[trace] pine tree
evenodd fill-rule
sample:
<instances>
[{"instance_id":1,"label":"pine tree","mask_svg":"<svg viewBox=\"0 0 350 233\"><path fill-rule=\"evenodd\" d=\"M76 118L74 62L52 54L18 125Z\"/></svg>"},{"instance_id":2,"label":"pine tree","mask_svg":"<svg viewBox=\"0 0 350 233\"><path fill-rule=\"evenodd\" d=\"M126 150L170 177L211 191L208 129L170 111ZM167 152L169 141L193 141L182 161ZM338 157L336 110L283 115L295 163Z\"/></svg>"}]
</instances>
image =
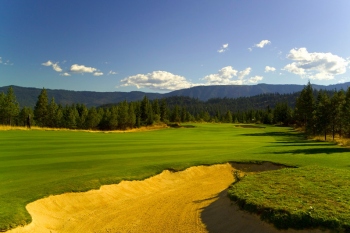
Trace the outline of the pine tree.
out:
<instances>
[{"instance_id":1,"label":"pine tree","mask_svg":"<svg viewBox=\"0 0 350 233\"><path fill-rule=\"evenodd\" d=\"M348 136L350 136L350 88L349 86L345 94L345 101L342 107L342 118L341 116L342 122L342 127L344 131L344 133Z\"/></svg>"},{"instance_id":2,"label":"pine tree","mask_svg":"<svg viewBox=\"0 0 350 233\"><path fill-rule=\"evenodd\" d=\"M116 130L118 126L118 110L117 106L114 106L110 108L111 115L109 121L109 125L111 130Z\"/></svg>"},{"instance_id":3,"label":"pine tree","mask_svg":"<svg viewBox=\"0 0 350 233\"><path fill-rule=\"evenodd\" d=\"M232 115L230 110L228 110L225 115L224 122L227 123L232 123L232 119L233 121L232 116Z\"/></svg>"},{"instance_id":4,"label":"pine tree","mask_svg":"<svg viewBox=\"0 0 350 233\"><path fill-rule=\"evenodd\" d=\"M49 127L58 127L59 120L58 120L57 116L58 106L55 102L54 97L52 97L51 101L47 108L47 119L46 126Z\"/></svg>"},{"instance_id":5,"label":"pine tree","mask_svg":"<svg viewBox=\"0 0 350 233\"><path fill-rule=\"evenodd\" d=\"M19 105L14 94L13 88L11 87L9 87L6 95L2 95L2 97L0 97L0 104L1 111L2 123L8 125L13 125L15 121L16 117L18 117L19 113Z\"/></svg>"},{"instance_id":6,"label":"pine tree","mask_svg":"<svg viewBox=\"0 0 350 233\"><path fill-rule=\"evenodd\" d=\"M141 101L140 110L140 116L141 124L143 125L147 125L148 120L149 116L147 115L151 112L149 110L150 106L150 102L147 97L148 96L144 96L143 100Z\"/></svg>"},{"instance_id":7,"label":"pine tree","mask_svg":"<svg viewBox=\"0 0 350 233\"><path fill-rule=\"evenodd\" d=\"M77 103L76 108L78 112L79 117L76 119L77 123L77 128L82 129L84 128L86 119L88 115L88 111L87 107L83 104L78 104Z\"/></svg>"},{"instance_id":8,"label":"pine tree","mask_svg":"<svg viewBox=\"0 0 350 233\"><path fill-rule=\"evenodd\" d=\"M99 117L98 113L95 107L91 107L88 112L88 113L85 123L85 128L88 129L95 129L98 125L100 120Z\"/></svg>"},{"instance_id":9,"label":"pine tree","mask_svg":"<svg viewBox=\"0 0 350 233\"><path fill-rule=\"evenodd\" d=\"M301 126L305 126L305 131L307 134L311 134L314 130L313 115L314 107L314 103L313 90L311 85L309 81L307 85L303 90L298 98L297 97L295 111L297 123Z\"/></svg>"},{"instance_id":10,"label":"pine tree","mask_svg":"<svg viewBox=\"0 0 350 233\"><path fill-rule=\"evenodd\" d=\"M172 117L171 121L174 122L180 123L181 122L181 118L179 108L178 104L177 106L176 104L173 110Z\"/></svg>"},{"instance_id":11,"label":"pine tree","mask_svg":"<svg viewBox=\"0 0 350 233\"><path fill-rule=\"evenodd\" d=\"M168 106L167 108L166 100L164 99L162 99L160 107L160 120L165 123L169 122L168 121Z\"/></svg>"},{"instance_id":12,"label":"pine tree","mask_svg":"<svg viewBox=\"0 0 350 233\"><path fill-rule=\"evenodd\" d=\"M126 100L122 102L118 105L118 128L122 129L123 130L127 129L128 125L128 104Z\"/></svg>"},{"instance_id":13,"label":"pine tree","mask_svg":"<svg viewBox=\"0 0 350 233\"><path fill-rule=\"evenodd\" d=\"M5 124L5 117L4 104L6 95L2 92L0 94L0 124Z\"/></svg>"},{"instance_id":14,"label":"pine tree","mask_svg":"<svg viewBox=\"0 0 350 233\"><path fill-rule=\"evenodd\" d=\"M341 116L342 118L342 110L343 106L345 103L345 95L343 91L338 91L340 92L335 92L330 101L330 110L329 108L330 114L330 122L332 133L333 142L334 140L336 131L340 132L339 133L339 135L341 135L342 127L341 120L342 122Z\"/></svg>"},{"instance_id":15,"label":"pine tree","mask_svg":"<svg viewBox=\"0 0 350 233\"><path fill-rule=\"evenodd\" d=\"M129 128L134 128L134 127L136 123L136 116L133 105L134 104L130 103L128 109L128 119L127 124Z\"/></svg>"},{"instance_id":16,"label":"pine tree","mask_svg":"<svg viewBox=\"0 0 350 233\"><path fill-rule=\"evenodd\" d=\"M315 122L317 133L319 133L324 132L325 141L327 137L327 133L330 125L330 103L331 105L328 95L323 91L319 91L317 98L315 110Z\"/></svg>"},{"instance_id":17,"label":"pine tree","mask_svg":"<svg viewBox=\"0 0 350 233\"><path fill-rule=\"evenodd\" d=\"M291 118L291 111L287 103L277 103L273 112L273 117L274 123L280 124L281 123L284 125L288 125L289 122Z\"/></svg>"},{"instance_id":18,"label":"pine tree","mask_svg":"<svg viewBox=\"0 0 350 233\"><path fill-rule=\"evenodd\" d=\"M33 117L33 112L31 108L25 107L23 107L20 112L19 114L18 121L18 125L21 126L25 126L29 127L28 123L31 123L32 125L32 122L28 122L28 116L31 120L32 115Z\"/></svg>"},{"instance_id":19,"label":"pine tree","mask_svg":"<svg viewBox=\"0 0 350 233\"><path fill-rule=\"evenodd\" d=\"M47 126L48 110L48 98L46 90L43 88L39 96L38 95L38 99L34 109L34 118L37 125L42 127Z\"/></svg>"},{"instance_id":20,"label":"pine tree","mask_svg":"<svg viewBox=\"0 0 350 233\"><path fill-rule=\"evenodd\" d=\"M147 112L147 116L146 125L153 125L154 121L154 116L153 109L151 104L149 104L148 107Z\"/></svg>"}]
</instances>

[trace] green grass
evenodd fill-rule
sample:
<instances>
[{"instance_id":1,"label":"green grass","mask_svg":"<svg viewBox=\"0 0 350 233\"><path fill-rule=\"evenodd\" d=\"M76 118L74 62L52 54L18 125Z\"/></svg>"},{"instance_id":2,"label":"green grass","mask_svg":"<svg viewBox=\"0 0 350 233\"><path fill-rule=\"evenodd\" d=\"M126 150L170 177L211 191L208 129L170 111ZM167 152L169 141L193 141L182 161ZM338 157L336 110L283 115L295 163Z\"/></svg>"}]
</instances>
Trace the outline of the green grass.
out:
<instances>
[{"instance_id":1,"label":"green grass","mask_svg":"<svg viewBox=\"0 0 350 233\"><path fill-rule=\"evenodd\" d=\"M346 232L350 230L350 175L349 170L327 168L318 166L307 166L301 168L293 169L289 168L275 171L264 172L246 176L242 180L231 186L228 193L231 199L237 203L242 209L252 212L259 213L262 219L271 222L278 228L285 229L291 227L296 229L313 228L324 228L339 232Z\"/></svg>"},{"instance_id":2,"label":"green grass","mask_svg":"<svg viewBox=\"0 0 350 233\"><path fill-rule=\"evenodd\" d=\"M235 127L231 124L194 124L195 128L173 128L155 131L128 133L96 133L65 131L43 131L35 130L27 131L13 130L0 132L0 230L9 229L19 225L29 223L31 219L25 208L26 204L38 199L54 194L82 191L99 188L103 184L117 183L123 180L142 179L159 173L165 169L181 170L194 165L222 163L229 161L269 161L288 165L299 166L317 165L337 169L350 169L350 155L349 150L332 144L305 140L303 136L289 128L277 127L255 128L247 128Z\"/></svg>"}]
</instances>

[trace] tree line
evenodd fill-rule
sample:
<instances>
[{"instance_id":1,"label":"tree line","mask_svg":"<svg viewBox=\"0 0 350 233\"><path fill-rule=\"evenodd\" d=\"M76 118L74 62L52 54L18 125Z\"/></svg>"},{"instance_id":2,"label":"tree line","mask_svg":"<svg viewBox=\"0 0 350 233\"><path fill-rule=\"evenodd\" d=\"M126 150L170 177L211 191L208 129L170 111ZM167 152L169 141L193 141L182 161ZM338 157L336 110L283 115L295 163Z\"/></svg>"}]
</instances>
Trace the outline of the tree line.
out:
<instances>
[{"instance_id":1,"label":"tree line","mask_svg":"<svg viewBox=\"0 0 350 233\"><path fill-rule=\"evenodd\" d=\"M87 107L83 104L60 105L56 103L54 97L49 100L46 90L43 88L33 109L26 107L20 108L11 86L6 93L0 93L0 124L9 125L28 126L28 123L41 127L101 130L123 130L160 123L207 122L242 123L256 123L290 125L304 128L307 135L325 135L329 134L343 136L350 136L350 88L346 91L319 91L313 90L310 81L300 93L287 94L283 95L275 93L234 99L224 98L211 99L205 102L189 97L170 97L161 99L149 100L146 96L140 101L129 102L125 101L115 104L111 104L99 107Z\"/></svg>"}]
</instances>

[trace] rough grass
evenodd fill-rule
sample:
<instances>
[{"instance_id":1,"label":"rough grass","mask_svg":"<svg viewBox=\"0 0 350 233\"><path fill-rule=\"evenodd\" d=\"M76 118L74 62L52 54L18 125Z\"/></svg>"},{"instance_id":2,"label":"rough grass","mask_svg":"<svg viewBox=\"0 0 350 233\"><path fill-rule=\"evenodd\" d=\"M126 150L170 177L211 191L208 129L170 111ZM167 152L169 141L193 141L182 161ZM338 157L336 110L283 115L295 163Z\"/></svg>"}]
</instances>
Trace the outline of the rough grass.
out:
<instances>
[{"instance_id":1,"label":"rough grass","mask_svg":"<svg viewBox=\"0 0 350 233\"><path fill-rule=\"evenodd\" d=\"M289 128L280 127L252 128L235 127L231 124L191 124L191 127L176 128L128 133L113 133L73 131L17 130L0 131L0 230L8 229L32 221L25 208L26 204L38 199L54 194L84 191L98 188L104 184L118 183L122 180L142 179L159 173L165 169L181 170L195 165L223 163L230 161L268 161L299 167L313 164L325 167L350 169L350 156L349 149L339 147L331 143L306 140L303 135Z\"/></svg>"},{"instance_id":2,"label":"rough grass","mask_svg":"<svg viewBox=\"0 0 350 233\"><path fill-rule=\"evenodd\" d=\"M324 228L339 232L350 231L350 174L348 170L327 168L318 166L308 166L295 169L291 168L254 174L246 176L239 182L231 186L229 191L229 195L232 200L237 202L241 209L260 214L262 219L272 223L278 228L286 229L291 227L296 229L311 228Z\"/></svg>"}]
</instances>

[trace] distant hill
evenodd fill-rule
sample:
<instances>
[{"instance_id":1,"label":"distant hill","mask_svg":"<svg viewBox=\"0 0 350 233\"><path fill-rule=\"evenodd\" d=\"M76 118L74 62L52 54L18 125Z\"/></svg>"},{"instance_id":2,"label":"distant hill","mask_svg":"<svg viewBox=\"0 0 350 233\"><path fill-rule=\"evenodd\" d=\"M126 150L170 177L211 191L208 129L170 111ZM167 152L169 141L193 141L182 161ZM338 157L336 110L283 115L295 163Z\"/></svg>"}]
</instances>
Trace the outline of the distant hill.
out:
<instances>
[{"instance_id":1,"label":"distant hill","mask_svg":"<svg viewBox=\"0 0 350 233\"><path fill-rule=\"evenodd\" d=\"M228 85L206 86L200 86L179 90L164 94L156 93L147 93L139 91L125 92L103 92L81 91L56 90L46 89L50 100L53 96L56 102L63 105L77 103L82 103L89 107L103 105L111 103L117 103L125 100L132 101L141 100L145 95L150 99L163 98L175 96L184 96L198 99L204 101L215 98L232 98L247 97L270 93L289 94L301 91L304 87L304 85L293 85L281 84L277 85L267 84L259 84L255 85ZM43 89L13 86L14 91L20 106L34 107L38 96ZM326 86L318 85L313 85L313 89L338 90L342 89L346 90L350 86L350 82ZM7 92L8 86L0 87L0 92Z\"/></svg>"},{"instance_id":2,"label":"distant hill","mask_svg":"<svg viewBox=\"0 0 350 233\"><path fill-rule=\"evenodd\" d=\"M85 104L87 107L98 106L109 103L115 103L120 102L125 100L130 101L134 101L142 99L146 95L151 99L162 98L162 95L157 93L148 93L136 91L128 92L103 92L81 91L55 90L46 89L50 101L53 96L56 103L64 105L68 104L79 103ZM16 86L12 86L17 99L21 107L25 106L30 107L34 107L37 101L39 95L42 89L36 88L29 88ZM0 93L5 92L6 93L9 86L0 87Z\"/></svg>"},{"instance_id":3,"label":"distant hill","mask_svg":"<svg viewBox=\"0 0 350 233\"><path fill-rule=\"evenodd\" d=\"M257 95L270 93L289 94L301 91L304 87L304 85L281 84L277 85L269 84L258 84L256 85L228 85L206 86L200 86L174 91L166 94L167 97L172 96L186 96L199 99L205 101L214 98L231 98L248 97ZM350 82L346 83L326 86L318 85L312 85L314 89L337 90L343 89L346 90L350 86Z\"/></svg>"}]
</instances>

